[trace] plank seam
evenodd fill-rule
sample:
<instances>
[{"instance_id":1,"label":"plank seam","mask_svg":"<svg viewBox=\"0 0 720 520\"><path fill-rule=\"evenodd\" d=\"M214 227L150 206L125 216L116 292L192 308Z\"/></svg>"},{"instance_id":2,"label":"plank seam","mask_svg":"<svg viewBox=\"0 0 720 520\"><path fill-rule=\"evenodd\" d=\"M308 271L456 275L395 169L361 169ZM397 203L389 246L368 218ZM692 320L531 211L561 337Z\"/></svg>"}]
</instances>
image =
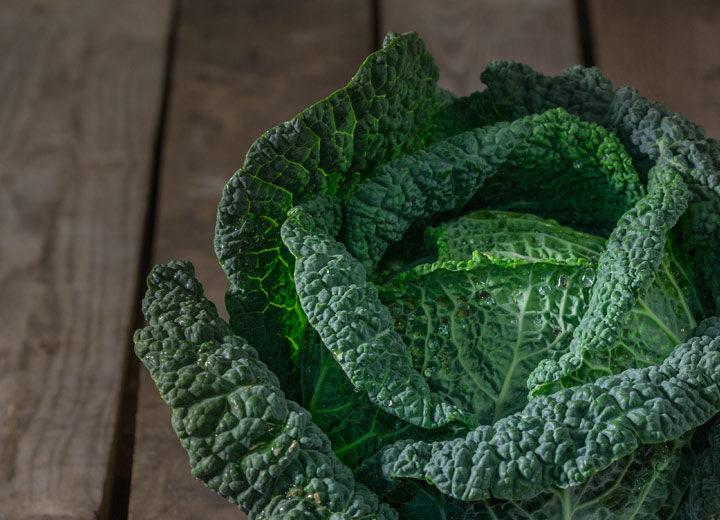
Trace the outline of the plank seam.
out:
<instances>
[{"instance_id":1,"label":"plank seam","mask_svg":"<svg viewBox=\"0 0 720 520\"><path fill-rule=\"evenodd\" d=\"M140 304L146 288L146 276L152 267L153 247L156 229L161 170L164 159L164 147L166 139L169 100L171 93L176 50L181 0L172 0L169 23L165 46L165 57L158 114L150 166L151 172L148 189L145 216L139 257L133 312L135 316L130 337L136 328L144 327L145 323ZM127 520L129 513L129 508L139 383L139 361L135 355L132 345L128 345L123 368L123 377L111 455L111 460L106 477L106 491L99 519L104 520Z\"/></svg>"},{"instance_id":2,"label":"plank seam","mask_svg":"<svg viewBox=\"0 0 720 520\"><path fill-rule=\"evenodd\" d=\"M589 67L596 66L596 62L594 42L592 27L592 22L588 4L588 0L575 0L575 12L577 20L578 38L582 62L584 66Z\"/></svg>"},{"instance_id":3,"label":"plank seam","mask_svg":"<svg viewBox=\"0 0 720 520\"><path fill-rule=\"evenodd\" d=\"M382 33L382 24L380 2L382 0L369 0L370 4L370 21L372 34L371 35L371 47L370 52L374 52L381 48L384 36Z\"/></svg>"}]
</instances>

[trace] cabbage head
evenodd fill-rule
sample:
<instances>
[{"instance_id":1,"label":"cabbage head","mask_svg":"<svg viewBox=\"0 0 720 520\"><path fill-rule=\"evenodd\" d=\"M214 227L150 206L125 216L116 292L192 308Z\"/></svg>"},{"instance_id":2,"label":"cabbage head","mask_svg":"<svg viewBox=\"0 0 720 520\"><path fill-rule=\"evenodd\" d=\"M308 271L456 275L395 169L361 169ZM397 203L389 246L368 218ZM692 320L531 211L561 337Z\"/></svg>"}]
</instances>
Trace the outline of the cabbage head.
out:
<instances>
[{"instance_id":1,"label":"cabbage head","mask_svg":"<svg viewBox=\"0 0 720 520\"><path fill-rule=\"evenodd\" d=\"M175 261L152 269L142 309L150 325L135 333L135 350L173 411L172 424L189 455L192 475L257 519L418 519L422 520L519 519L705 519L720 514L720 281L720 142L705 137L703 129L625 86L615 90L596 68L575 67L549 78L520 63L491 62L481 76L486 89L461 98L437 87L437 67L416 34L390 34L379 51L370 55L347 86L258 138L224 189L218 210L214 250L232 285L225 299L231 322L222 321L187 262Z\"/></svg>"}]
</instances>

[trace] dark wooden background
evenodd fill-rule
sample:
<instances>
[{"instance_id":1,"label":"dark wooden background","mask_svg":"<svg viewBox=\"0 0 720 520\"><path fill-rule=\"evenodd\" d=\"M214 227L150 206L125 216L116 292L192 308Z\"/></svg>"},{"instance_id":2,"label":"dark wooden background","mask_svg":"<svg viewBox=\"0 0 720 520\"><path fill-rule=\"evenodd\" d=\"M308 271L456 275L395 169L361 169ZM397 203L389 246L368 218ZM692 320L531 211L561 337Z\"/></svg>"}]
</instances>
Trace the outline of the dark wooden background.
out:
<instances>
[{"instance_id":1,"label":"dark wooden background","mask_svg":"<svg viewBox=\"0 0 720 520\"><path fill-rule=\"evenodd\" d=\"M479 74L490 59L517 59L549 74L575 64L598 65L616 85L629 84L706 127L709 135L720 138L720 3L716 0L364 0L0 0L0 519L242 519L242 513L190 477L187 458L170 427L170 411L131 353L131 332L143 323L138 311L144 276L152 264L176 258L193 261L210 298L222 306L226 282L213 254L212 243L216 206L224 183L240 165L251 142L266 130L344 85L387 31L418 31L441 67L441 85L461 95L480 88Z\"/></svg>"}]
</instances>

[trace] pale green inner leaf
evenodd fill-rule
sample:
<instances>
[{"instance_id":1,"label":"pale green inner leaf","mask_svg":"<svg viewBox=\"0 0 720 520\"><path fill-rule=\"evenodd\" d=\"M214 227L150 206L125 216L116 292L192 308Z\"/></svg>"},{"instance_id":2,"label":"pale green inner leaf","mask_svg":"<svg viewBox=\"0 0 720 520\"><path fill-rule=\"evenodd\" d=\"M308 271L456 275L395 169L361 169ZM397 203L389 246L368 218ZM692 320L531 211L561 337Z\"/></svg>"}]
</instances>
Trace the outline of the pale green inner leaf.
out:
<instances>
[{"instance_id":1,"label":"pale green inner leaf","mask_svg":"<svg viewBox=\"0 0 720 520\"><path fill-rule=\"evenodd\" d=\"M428 247L437 249L438 261L417 266L399 274L380 288L381 299L393 315L395 329L402 337L412 357L413 367L425 377L432 390L454 405L478 418L480 424L490 424L523 408L527 402L526 378L542 359L557 359L565 352L588 303L595 278L596 263L604 247L604 239L585 234L532 215L478 210L427 232ZM676 344L685 340L695 325L694 313L686 299L691 296L690 285L678 263L667 253L654 283L649 286L633 311L615 348L588 356L582 368L572 375L572 382L577 384L632 367L637 368L661 362Z\"/></svg>"}]
</instances>

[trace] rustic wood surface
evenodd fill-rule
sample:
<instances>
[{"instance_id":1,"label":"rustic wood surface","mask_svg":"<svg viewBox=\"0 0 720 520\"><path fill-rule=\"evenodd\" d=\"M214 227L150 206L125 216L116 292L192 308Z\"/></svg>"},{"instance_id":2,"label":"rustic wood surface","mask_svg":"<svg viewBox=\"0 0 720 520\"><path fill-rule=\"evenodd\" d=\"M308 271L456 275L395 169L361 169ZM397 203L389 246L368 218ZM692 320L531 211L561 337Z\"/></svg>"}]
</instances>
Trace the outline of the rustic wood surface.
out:
<instances>
[{"instance_id":1,"label":"rustic wood surface","mask_svg":"<svg viewBox=\"0 0 720 520\"><path fill-rule=\"evenodd\" d=\"M175 258L192 261L209 297L222 312L227 283L212 250L216 206L224 183L243 162L248 147L261 133L344 85L387 31L417 31L439 63L441 86L462 95L483 87L478 77L488 61L499 59L519 60L552 75L576 63L597 64L616 85L629 84L705 126L710 136L720 137L720 3L713 0L693 0L681 6L670 0L420 0L311 0L296 3L279 0L128 0L119 3L106 0L6 0L0 13L0 325L0 477L0 519L242 519L245 515L190 476L187 456L170 427L170 413L144 369L123 370L139 310L135 285L149 265ZM157 200L151 200L154 173L159 174ZM173 9L177 14L176 33L170 40ZM128 490L116 485L119 478L129 480ZM170 67L169 83L163 86L165 67ZM160 121L164 91L168 108ZM114 466L113 458L134 456ZM154 230L143 242L143 229ZM120 409L123 384L127 395Z\"/></svg>"},{"instance_id":2,"label":"rustic wood surface","mask_svg":"<svg viewBox=\"0 0 720 520\"><path fill-rule=\"evenodd\" d=\"M439 85L459 95L466 95L481 88L480 75L489 61L508 60L521 61L546 74L558 74L565 68L581 62L581 55L577 37L578 29L573 0L455 0L444 2L418 2L414 0L382 0L380 4L381 33L416 31L435 58L440 70Z\"/></svg>"},{"instance_id":3,"label":"rustic wood surface","mask_svg":"<svg viewBox=\"0 0 720 520\"><path fill-rule=\"evenodd\" d=\"M218 201L225 182L242 164L249 145L264 131L288 119L317 100L344 86L367 54L373 50L370 10L368 5L350 0L313 0L295 4L279 0L256 0L241 2L233 0L186 0L181 3L176 53L169 100L167 139L164 143L153 263L179 258L192 261L209 298L222 308L227 282L215 256L212 242ZM170 425L170 410L162 400L144 368L141 372L130 508L131 520L186 518L236 519L245 517L236 507L207 489L190 475L187 457Z\"/></svg>"},{"instance_id":4,"label":"rustic wood surface","mask_svg":"<svg viewBox=\"0 0 720 520\"><path fill-rule=\"evenodd\" d=\"M720 3L715 0L694 0L680 4L672 0L635 1L617 0L592 0L589 5L592 24L593 41L597 64L615 86L630 85L651 99L659 101L704 127L710 137L720 138L720 54L718 50L720 42Z\"/></svg>"},{"instance_id":5,"label":"rustic wood surface","mask_svg":"<svg viewBox=\"0 0 720 520\"><path fill-rule=\"evenodd\" d=\"M112 450L124 364L127 357L137 307L136 288L155 133L158 122L170 2L71 0L65 2L19 1L4 2L0 15L0 175L0 378L0 519L90 519L106 515L105 485L110 479Z\"/></svg>"}]
</instances>

